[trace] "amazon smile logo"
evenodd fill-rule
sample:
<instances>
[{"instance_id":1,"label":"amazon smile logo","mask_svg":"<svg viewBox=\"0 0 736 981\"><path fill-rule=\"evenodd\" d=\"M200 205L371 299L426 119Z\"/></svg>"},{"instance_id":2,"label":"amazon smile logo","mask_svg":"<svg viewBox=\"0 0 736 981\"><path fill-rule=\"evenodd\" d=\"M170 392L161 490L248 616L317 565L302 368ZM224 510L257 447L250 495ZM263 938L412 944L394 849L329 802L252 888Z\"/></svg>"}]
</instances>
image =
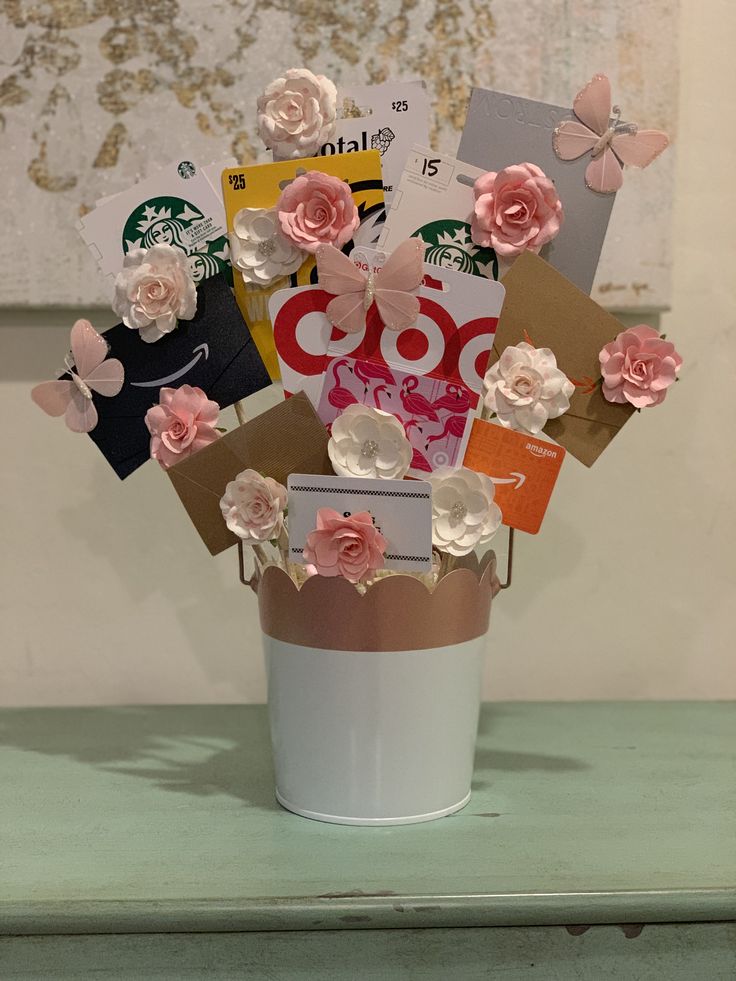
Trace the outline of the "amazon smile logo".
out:
<instances>
[{"instance_id":1,"label":"amazon smile logo","mask_svg":"<svg viewBox=\"0 0 736 981\"><path fill-rule=\"evenodd\" d=\"M555 459L557 458L557 451L540 446L529 442L524 447L538 457L545 457Z\"/></svg>"},{"instance_id":2,"label":"amazon smile logo","mask_svg":"<svg viewBox=\"0 0 736 981\"><path fill-rule=\"evenodd\" d=\"M163 378L148 381L134 382L130 382L131 387L154 388L160 388L180 378L186 374L199 362L201 358L207 359L209 355L209 348L206 343L202 343L194 348L192 353L195 355L186 365L177 371Z\"/></svg>"}]
</instances>

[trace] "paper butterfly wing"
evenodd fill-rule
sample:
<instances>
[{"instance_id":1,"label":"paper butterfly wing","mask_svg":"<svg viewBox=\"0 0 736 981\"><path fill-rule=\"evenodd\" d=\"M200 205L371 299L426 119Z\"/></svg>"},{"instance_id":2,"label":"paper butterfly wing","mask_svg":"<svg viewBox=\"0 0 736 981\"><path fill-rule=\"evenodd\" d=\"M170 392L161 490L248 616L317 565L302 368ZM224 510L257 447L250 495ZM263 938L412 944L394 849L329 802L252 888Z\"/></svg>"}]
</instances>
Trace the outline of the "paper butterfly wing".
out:
<instances>
[{"instance_id":1,"label":"paper butterfly wing","mask_svg":"<svg viewBox=\"0 0 736 981\"><path fill-rule=\"evenodd\" d=\"M381 320L387 329L397 331L416 323L420 310L419 299L410 293L399 291L382 289L380 292L376 292L375 300Z\"/></svg>"},{"instance_id":2,"label":"paper butterfly wing","mask_svg":"<svg viewBox=\"0 0 736 981\"><path fill-rule=\"evenodd\" d=\"M84 379L89 388L103 396L113 397L119 393L122 387L124 379L124 365L117 359L105 359L102 364L92 370Z\"/></svg>"},{"instance_id":3,"label":"paper butterfly wing","mask_svg":"<svg viewBox=\"0 0 736 981\"><path fill-rule=\"evenodd\" d=\"M38 405L48 416L57 417L63 415L66 411L72 398L72 392L76 390L75 384L70 380L59 380L43 382L33 388L31 392L31 397L34 403Z\"/></svg>"},{"instance_id":4,"label":"paper butterfly wing","mask_svg":"<svg viewBox=\"0 0 736 981\"><path fill-rule=\"evenodd\" d=\"M347 333L356 333L364 329L366 324L366 312L364 308L364 291L335 296L327 305L326 314L330 323Z\"/></svg>"},{"instance_id":5,"label":"paper butterfly wing","mask_svg":"<svg viewBox=\"0 0 736 981\"><path fill-rule=\"evenodd\" d=\"M71 346L76 372L82 379L86 379L93 370L101 365L108 353L108 344L87 319L80 319L75 322L71 331Z\"/></svg>"},{"instance_id":6,"label":"paper butterfly wing","mask_svg":"<svg viewBox=\"0 0 736 981\"><path fill-rule=\"evenodd\" d=\"M98 414L93 402L82 394L72 382L73 389L70 402L66 410L65 419L66 424L71 431L81 433L88 433L96 427L98 420Z\"/></svg>"},{"instance_id":7,"label":"paper butterfly wing","mask_svg":"<svg viewBox=\"0 0 736 981\"><path fill-rule=\"evenodd\" d=\"M623 184L623 168L611 148L607 147L601 155L590 161L585 172L585 182L590 189L601 193L611 193L617 191Z\"/></svg>"},{"instance_id":8,"label":"paper butterfly wing","mask_svg":"<svg viewBox=\"0 0 736 981\"><path fill-rule=\"evenodd\" d=\"M613 136L611 145L616 154L624 164L640 168L646 167L660 155L669 144L669 139L666 133L656 130L638 130L638 132L617 134Z\"/></svg>"},{"instance_id":9,"label":"paper butterfly wing","mask_svg":"<svg viewBox=\"0 0 736 981\"><path fill-rule=\"evenodd\" d=\"M573 111L580 121L601 137L608 128L611 115L611 89L609 79L604 74L596 74L575 97L573 105Z\"/></svg>"},{"instance_id":10,"label":"paper butterfly wing","mask_svg":"<svg viewBox=\"0 0 736 981\"><path fill-rule=\"evenodd\" d=\"M567 120L560 124L553 133L553 147L557 155L563 160L573 160L592 150L599 138L592 130L577 120Z\"/></svg>"},{"instance_id":11,"label":"paper butterfly wing","mask_svg":"<svg viewBox=\"0 0 736 981\"><path fill-rule=\"evenodd\" d=\"M376 293L380 290L401 290L408 291L418 288L421 284L424 274L423 264L424 260L425 243L419 238L410 238L399 244L389 256L383 266L376 274L374 278Z\"/></svg>"},{"instance_id":12,"label":"paper butterfly wing","mask_svg":"<svg viewBox=\"0 0 736 981\"><path fill-rule=\"evenodd\" d=\"M352 261L339 250L331 245L319 246L316 255L316 262L320 287L327 292L336 296L350 293L365 292L367 277Z\"/></svg>"},{"instance_id":13,"label":"paper butterfly wing","mask_svg":"<svg viewBox=\"0 0 736 981\"><path fill-rule=\"evenodd\" d=\"M375 274L375 300L381 320L389 330L400 330L415 323L419 315L419 299L409 291L417 289L421 284L424 274L424 259L425 243L414 237L403 242L390 254L382 268Z\"/></svg>"}]
</instances>

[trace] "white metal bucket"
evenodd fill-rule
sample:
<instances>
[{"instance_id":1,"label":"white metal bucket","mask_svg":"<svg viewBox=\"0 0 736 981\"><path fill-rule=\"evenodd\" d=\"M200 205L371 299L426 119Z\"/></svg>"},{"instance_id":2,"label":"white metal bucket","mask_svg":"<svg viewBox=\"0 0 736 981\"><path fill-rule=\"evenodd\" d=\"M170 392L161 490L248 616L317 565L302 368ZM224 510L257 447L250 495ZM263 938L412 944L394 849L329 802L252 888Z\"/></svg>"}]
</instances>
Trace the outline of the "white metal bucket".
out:
<instances>
[{"instance_id":1,"label":"white metal bucket","mask_svg":"<svg viewBox=\"0 0 736 981\"><path fill-rule=\"evenodd\" d=\"M455 645L425 650L395 651L334 651L293 645L264 635L271 735L276 777L276 797L285 808L308 818L343 824L386 825L429 821L461 809L469 801L480 703L481 677L485 636Z\"/></svg>"},{"instance_id":2,"label":"white metal bucket","mask_svg":"<svg viewBox=\"0 0 736 981\"><path fill-rule=\"evenodd\" d=\"M453 569L432 591L412 576L383 577L361 594L345 579L314 576L298 588L286 572L278 567L266 567L257 587L267 669L269 712L278 801L286 808L308 818L343 824L386 825L428 821L457 811L469 801L480 701L481 673L492 598L499 588L492 552L482 566Z\"/></svg>"}]
</instances>

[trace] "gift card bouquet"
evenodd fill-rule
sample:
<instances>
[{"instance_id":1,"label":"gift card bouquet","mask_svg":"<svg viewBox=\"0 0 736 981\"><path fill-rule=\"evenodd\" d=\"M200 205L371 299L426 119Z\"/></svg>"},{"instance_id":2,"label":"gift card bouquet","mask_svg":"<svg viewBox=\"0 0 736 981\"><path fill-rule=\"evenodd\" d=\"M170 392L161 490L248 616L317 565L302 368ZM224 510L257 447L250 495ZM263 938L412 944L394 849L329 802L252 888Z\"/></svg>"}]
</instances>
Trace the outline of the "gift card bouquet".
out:
<instances>
[{"instance_id":1,"label":"gift card bouquet","mask_svg":"<svg viewBox=\"0 0 736 981\"><path fill-rule=\"evenodd\" d=\"M597 74L575 97L570 109L475 89L456 159L428 150L428 103L422 83L392 83L344 90L306 69L292 69L266 87L255 105L258 131L274 160L252 166L184 161L99 204L79 229L109 280L119 324L102 335L82 319L71 328L71 348L59 377L33 389L34 402L76 432L88 433L122 479L151 458L163 468L211 555L237 545L241 580L256 591L266 652L277 796L287 808L309 817L362 825L427 820L456 810L469 800L483 652L492 598L509 583L513 532L538 533L566 453L589 467L637 411L662 404L683 363L672 343L647 324L626 329L588 296L623 167L646 167L667 147L667 135L622 121L605 76ZM283 385L284 401L249 419L241 400L272 383ZM502 586L490 545L503 524L510 530L509 566ZM234 404L239 426L226 432L219 413ZM490 111L511 102L515 112ZM538 116L546 125L519 125Z\"/></svg>"}]
</instances>

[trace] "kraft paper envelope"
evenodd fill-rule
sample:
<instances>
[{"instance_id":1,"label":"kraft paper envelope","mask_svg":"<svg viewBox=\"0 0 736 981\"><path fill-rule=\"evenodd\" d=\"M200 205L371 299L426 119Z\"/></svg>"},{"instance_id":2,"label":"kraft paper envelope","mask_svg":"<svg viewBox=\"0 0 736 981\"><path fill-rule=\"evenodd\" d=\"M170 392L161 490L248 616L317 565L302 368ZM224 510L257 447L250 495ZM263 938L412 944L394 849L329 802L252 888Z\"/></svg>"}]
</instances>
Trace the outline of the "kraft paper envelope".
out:
<instances>
[{"instance_id":1,"label":"kraft paper envelope","mask_svg":"<svg viewBox=\"0 0 736 981\"><path fill-rule=\"evenodd\" d=\"M289 474L294 472L332 475L332 469L327 452L328 434L307 397L300 393L266 411L169 469L167 473L194 525L212 555L218 554L237 542L236 536L227 529L219 505L227 484L245 469L253 469L286 485Z\"/></svg>"},{"instance_id":2,"label":"kraft paper envelope","mask_svg":"<svg viewBox=\"0 0 736 981\"><path fill-rule=\"evenodd\" d=\"M601 393L599 353L603 346L614 339L624 328L619 322L537 255L527 252L519 257L502 281L507 292L496 332L489 364L495 363L505 348L526 340L525 333L536 348L549 347L555 355L558 366L577 386L570 400L570 409L558 419L548 421L543 431L587 466L591 466L636 410L628 404L609 403Z\"/></svg>"}]
</instances>

